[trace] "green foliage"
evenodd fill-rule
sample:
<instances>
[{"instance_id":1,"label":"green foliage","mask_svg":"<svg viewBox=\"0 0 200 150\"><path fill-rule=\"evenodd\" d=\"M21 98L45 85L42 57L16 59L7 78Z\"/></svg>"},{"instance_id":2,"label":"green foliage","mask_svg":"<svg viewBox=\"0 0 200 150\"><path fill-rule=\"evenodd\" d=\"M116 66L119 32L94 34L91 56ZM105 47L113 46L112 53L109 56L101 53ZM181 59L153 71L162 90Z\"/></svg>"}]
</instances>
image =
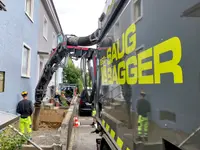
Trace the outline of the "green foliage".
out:
<instances>
[{"instance_id":1,"label":"green foliage","mask_svg":"<svg viewBox=\"0 0 200 150\"><path fill-rule=\"evenodd\" d=\"M66 103L66 98L61 96L60 98L63 106L66 106L64 107L68 106L67 101Z\"/></svg>"},{"instance_id":2,"label":"green foliage","mask_svg":"<svg viewBox=\"0 0 200 150\"><path fill-rule=\"evenodd\" d=\"M73 63L68 63L68 64L64 69L63 73L64 83L75 84L77 84L78 80L81 76L81 74L79 68L76 68Z\"/></svg>"},{"instance_id":3,"label":"green foliage","mask_svg":"<svg viewBox=\"0 0 200 150\"><path fill-rule=\"evenodd\" d=\"M81 92L83 89L83 84L80 78L78 81L78 85L77 83L78 87L78 93L82 93Z\"/></svg>"},{"instance_id":4,"label":"green foliage","mask_svg":"<svg viewBox=\"0 0 200 150\"><path fill-rule=\"evenodd\" d=\"M91 82L90 77L88 71L86 74L87 82L87 87L92 87L92 80Z\"/></svg>"},{"instance_id":5,"label":"green foliage","mask_svg":"<svg viewBox=\"0 0 200 150\"><path fill-rule=\"evenodd\" d=\"M68 64L65 68L64 66L63 73L63 82L65 83L72 84L76 84L78 86L79 92L81 92L83 87L83 85L81 79L81 72L79 68L75 67L71 59L68 59Z\"/></svg>"},{"instance_id":6,"label":"green foliage","mask_svg":"<svg viewBox=\"0 0 200 150\"><path fill-rule=\"evenodd\" d=\"M23 144L27 142L25 138L19 135L11 129L10 128L6 128L6 129L0 132L0 149L3 150L20 150L22 148L22 144Z\"/></svg>"}]
</instances>

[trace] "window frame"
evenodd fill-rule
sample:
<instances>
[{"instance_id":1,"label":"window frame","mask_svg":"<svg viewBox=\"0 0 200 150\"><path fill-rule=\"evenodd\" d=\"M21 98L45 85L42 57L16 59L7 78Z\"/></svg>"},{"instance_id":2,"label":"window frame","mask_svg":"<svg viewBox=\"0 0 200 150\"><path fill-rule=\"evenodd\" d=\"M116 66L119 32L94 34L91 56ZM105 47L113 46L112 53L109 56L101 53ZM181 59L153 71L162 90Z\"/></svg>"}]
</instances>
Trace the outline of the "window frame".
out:
<instances>
[{"instance_id":1,"label":"window frame","mask_svg":"<svg viewBox=\"0 0 200 150\"><path fill-rule=\"evenodd\" d=\"M44 60L44 56L43 58L40 54L39 57L39 79L41 77L44 67L45 63ZM42 62L42 67L41 65Z\"/></svg>"},{"instance_id":2,"label":"window frame","mask_svg":"<svg viewBox=\"0 0 200 150\"><path fill-rule=\"evenodd\" d=\"M48 40L48 20L46 16L44 14L43 21L43 36L46 41ZM46 35L44 35L44 23L46 19L47 24Z\"/></svg>"},{"instance_id":3,"label":"window frame","mask_svg":"<svg viewBox=\"0 0 200 150\"><path fill-rule=\"evenodd\" d=\"M34 15L34 0L30 0L31 2L31 14L29 15L26 8L27 0L25 0L25 6L24 10L26 15L32 23L34 23L33 19Z\"/></svg>"},{"instance_id":4,"label":"window frame","mask_svg":"<svg viewBox=\"0 0 200 150\"><path fill-rule=\"evenodd\" d=\"M0 93L4 93L5 91L5 71L0 71L0 74L3 73L3 87L2 92L0 89ZM0 81L1 81L1 80L0 79Z\"/></svg>"},{"instance_id":5,"label":"window frame","mask_svg":"<svg viewBox=\"0 0 200 150\"><path fill-rule=\"evenodd\" d=\"M30 46L29 46L25 43L23 43L22 55L21 66L21 77L28 78L32 77L30 76L31 72L31 50ZM27 74L24 74L23 71L23 64L24 54L23 56L25 48L28 50L28 67Z\"/></svg>"},{"instance_id":6,"label":"window frame","mask_svg":"<svg viewBox=\"0 0 200 150\"><path fill-rule=\"evenodd\" d=\"M133 21L135 24L140 21L143 17L143 0L134 0L133 3ZM136 19L135 16L135 6L138 1L140 1L140 8L141 12L140 17L139 15Z\"/></svg>"}]
</instances>

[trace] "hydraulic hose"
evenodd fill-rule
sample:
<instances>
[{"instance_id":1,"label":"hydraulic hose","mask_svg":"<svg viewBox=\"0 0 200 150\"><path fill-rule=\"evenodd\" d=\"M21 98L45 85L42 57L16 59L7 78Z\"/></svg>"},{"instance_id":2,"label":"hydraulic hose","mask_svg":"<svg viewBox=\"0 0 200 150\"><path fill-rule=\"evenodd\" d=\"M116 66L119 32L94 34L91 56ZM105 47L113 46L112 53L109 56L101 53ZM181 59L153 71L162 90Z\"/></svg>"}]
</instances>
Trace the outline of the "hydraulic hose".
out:
<instances>
[{"instance_id":1,"label":"hydraulic hose","mask_svg":"<svg viewBox=\"0 0 200 150\"><path fill-rule=\"evenodd\" d=\"M75 36L67 37L67 45L78 46L90 46L98 43L99 38L100 34L100 29L98 29L90 35L83 37L77 37Z\"/></svg>"}]
</instances>

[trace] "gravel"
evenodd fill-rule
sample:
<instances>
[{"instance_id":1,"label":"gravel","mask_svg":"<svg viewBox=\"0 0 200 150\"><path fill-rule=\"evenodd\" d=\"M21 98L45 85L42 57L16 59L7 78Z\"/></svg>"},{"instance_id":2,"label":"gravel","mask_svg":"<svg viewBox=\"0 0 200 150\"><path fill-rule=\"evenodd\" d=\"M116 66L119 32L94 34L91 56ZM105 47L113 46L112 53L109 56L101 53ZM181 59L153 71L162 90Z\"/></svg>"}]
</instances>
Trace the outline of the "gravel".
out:
<instances>
[{"instance_id":1,"label":"gravel","mask_svg":"<svg viewBox=\"0 0 200 150\"><path fill-rule=\"evenodd\" d=\"M48 124L43 123L39 125L41 126L40 127L38 131L33 131L32 135L32 139L36 144L41 145L51 145L55 143L56 144L60 144L60 133L58 129L59 128L52 128L52 126L54 127L59 125L52 124L51 126L48 122Z\"/></svg>"}]
</instances>

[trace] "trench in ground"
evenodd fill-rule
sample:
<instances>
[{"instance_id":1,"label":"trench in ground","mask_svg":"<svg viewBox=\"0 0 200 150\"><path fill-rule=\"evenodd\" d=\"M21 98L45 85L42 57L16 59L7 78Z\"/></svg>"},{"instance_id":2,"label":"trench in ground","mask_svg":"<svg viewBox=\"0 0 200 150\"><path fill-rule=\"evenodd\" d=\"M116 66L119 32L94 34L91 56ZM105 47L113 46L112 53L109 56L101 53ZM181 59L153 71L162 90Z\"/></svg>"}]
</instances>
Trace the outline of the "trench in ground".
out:
<instances>
[{"instance_id":1,"label":"trench in ground","mask_svg":"<svg viewBox=\"0 0 200 150\"><path fill-rule=\"evenodd\" d=\"M33 131L32 134L32 138L33 142L34 142L38 145L49 146L53 144L60 144L60 128L63 120L67 112L67 110L65 109L42 109L40 113L40 119L39 128L37 131Z\"/></svg>"}]
</instances>

